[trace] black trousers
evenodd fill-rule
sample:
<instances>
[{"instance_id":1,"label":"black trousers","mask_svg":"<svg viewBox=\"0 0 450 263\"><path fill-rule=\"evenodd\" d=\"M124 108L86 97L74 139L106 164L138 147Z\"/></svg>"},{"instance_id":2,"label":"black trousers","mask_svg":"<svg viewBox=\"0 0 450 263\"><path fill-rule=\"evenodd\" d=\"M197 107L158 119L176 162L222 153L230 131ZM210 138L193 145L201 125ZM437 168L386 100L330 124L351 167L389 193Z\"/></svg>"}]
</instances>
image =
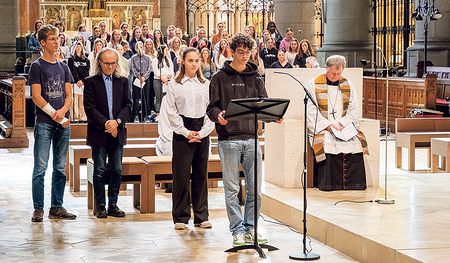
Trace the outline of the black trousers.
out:
<instances>
[{"instance_id":1,"label":"black trousers","mask_svg":"<svg viewBox=\"0 0 450 263\"><path fill-rule=\"evenodd\" d=\"M319 188L319 190L329 191L332 190L366 190L366 176L364 162L363 153L345 154L341 153L339 154L326 154L326 160L316 163L317 167L317 175L314 179L314 186Z\"/></svg>"},{"instance_id":2,"label":"black trousers","mask_svg":"<svg viewBox=\"0 0 450 263\"><path fill-rule=\"evenodd\" d=\"M200 143L195 142L189 143L188 139L182 135L174 133L172 142L173 152L172 167L173 181L172 204L173 202L172 214L174 223L183 223L187 224L191 216L190 206L191 202L189 187L192 179L192 184L191 188L192 194L192 203L194 215L194 224L200 223L208 220L209 215L208 208L207 168L209 153L209 136L202 139ZM191 166L192 168L192 176L191 173Z\"/></svg>"}]
</instances>

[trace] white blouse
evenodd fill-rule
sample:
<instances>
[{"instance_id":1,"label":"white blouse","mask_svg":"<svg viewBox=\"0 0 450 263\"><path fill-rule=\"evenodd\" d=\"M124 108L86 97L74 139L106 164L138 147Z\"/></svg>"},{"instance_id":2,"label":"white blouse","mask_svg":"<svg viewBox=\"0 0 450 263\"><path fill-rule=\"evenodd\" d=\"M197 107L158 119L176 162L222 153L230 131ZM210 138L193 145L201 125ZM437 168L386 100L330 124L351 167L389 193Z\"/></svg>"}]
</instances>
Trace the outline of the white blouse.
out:
<instances>
[{"instance_id":1,"label":"white blouse","mask_svg":"<svg viewBox=\"0 0 450 263\"><path fill-rule=\"evenodd\" d=\"M174 69L172 61L171 61L168 56L167 58L169 62L169 65L166 64L165 59L163 59L163 66L160 70L160 68L158 68L158 60L157 58L153 59L152 64L152 66L154 74L154 79L159 79L160 74L161 76L167 78L170 74L173 78L174 74Z\"/></svg>"},{"instance_id":2,"label":"white blouse","mask_svg":"<svg viewBox=\"0 0 450 263\"><path fill-rule=\"evenodd\" d=\"M192 79L185 76L179 84L173 80L168 83L166 98L168 118L173 131L178 134L184 135L187 138L190 132L184 125L183 119L180 115L190 118L199 118L204 116L204 122L199 134L202 139L207 136L214 130L214 123L210 120L206 114L206 110L209 103L209 81L207 80L203 83L200 82L197 77L192 78Z\"/></svg>"}]
</instances>

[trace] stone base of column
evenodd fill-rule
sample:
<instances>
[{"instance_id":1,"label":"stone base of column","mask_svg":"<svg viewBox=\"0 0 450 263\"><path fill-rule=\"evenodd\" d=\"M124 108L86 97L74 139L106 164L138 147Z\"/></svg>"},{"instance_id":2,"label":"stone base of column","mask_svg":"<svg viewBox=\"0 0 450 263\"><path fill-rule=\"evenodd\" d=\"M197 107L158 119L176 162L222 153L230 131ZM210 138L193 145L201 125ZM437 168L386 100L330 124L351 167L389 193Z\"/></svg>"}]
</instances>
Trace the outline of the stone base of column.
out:
<instances>
[{"instance_id":1,"label":"stone base of column","mask_svg":"<svg viewBox=\"0 0 450 263\"><path fill-rule=\"evenodd\" d=\"M367 44L355 45L355 43L345 45L347 44L324 44L321 48L317 50L317 58L319 63L321 67L325 67L325 62L328 57L332 55L341 55L345 57L347 62L347 67L362 67L360 60L363 59L373 61L372 56L373 58L373 45Z\"/></svg>"}]
</instances>

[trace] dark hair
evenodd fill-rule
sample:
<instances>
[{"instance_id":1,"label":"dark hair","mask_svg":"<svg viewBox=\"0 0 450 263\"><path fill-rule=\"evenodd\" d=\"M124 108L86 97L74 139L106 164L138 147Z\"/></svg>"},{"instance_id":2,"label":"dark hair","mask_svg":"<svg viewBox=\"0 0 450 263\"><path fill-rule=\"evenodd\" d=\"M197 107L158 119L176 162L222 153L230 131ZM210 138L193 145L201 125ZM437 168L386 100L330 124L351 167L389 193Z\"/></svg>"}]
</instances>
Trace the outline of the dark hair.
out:
<instances>
[{"instance_id":1,"label":"dark hair","mask_svg":"<svg viewBox=\"0 0 450 263\"><path fill-rule=\"evenodd\" d=\"M80 57L80 58L84 60L85 58L84 47L83 43L79 42L76 42L76 44L73 48L73 52L72 56L75 60L76 57ZM78 56L76 52L76 48L79 44L81 47L81 52L80 56Z\"/></svg>"},{"instance_id":2,"label":"dark hair","mask_svg":"<svg viewBox=\"0 0 450 263\"><path fill-rule=\"evenodd\" d=\"M164 66L163 62L163 58L164 58L166 65L169 66L169 60L166 55L166 57L164 57L164 49L168 48L167 47L167 45L163 44L159 46L157 50L158 50L157 54L158 64L158 69L162 68Z\"/></svg>"},{"instance_id":3,"label":"dark hair","mask_svg":"<svg viewBox=\"0 0 450 263\"><path fill-rule=\"evenodd\" d=\"M153 39L154 45L155 47L159 47L161 45L165 44L164 42L164 38L162 32L158 29L154 29L153 35ZM156 34L157 30L160 34L159 43L155 42L158 41L156 37Z\"/></svg>"},{"instance_id":4,"label":"dark hair","mask_svg":"<svg viewBox=\"0 0 450 263\"><path fill-rule=\"evenodd\" d=\"M78 31L81 31L81 29L87 27L83 24L80 24L78 27Z\"/></svg>"},{"instance_id":5,"label":"dark hair","mask_svg":"<svg viewBox=\"0 0 450 263\"><path fill-rule=\"evenodd\" d=\"M185 67L183 63L181 61L180 66L180 68L177 73L174 80L178 83L180 84L186 73L185 72ZM181 56L183 62L185 59L187 54L193 52L197 53L199 56L200 58L200 54L199 52L196 48L190 47L186 49L185 49L182 54ZM204 83L205 81L204 77L200 68L200 66L197 70L197 77L201 83Z\"/></svg>"},{"instance_id":6,"label":"dark hair","mask_svg":"<svg viewBox=\"0 0 450 263\"><path fill-rule=\"evenodd\" d=\"M36 20L35 25L35 30L36 34L38 30L37 28L37 24L40 23L43 25L42 21L40 20Z\"/></svg>"},{"instance_id":7,"label":"dark hair","mask_svg":"<svg viewBox=\"0 0 450 263\"><path fill-rule=\"evenodd\" d=\"M251 50L252 49L254 44L254 40L248 35L241 33L236 33L231 40L230 47L234 52L239 47L247 48Z\"/></svg>"},{"instance_id":8,"label":"dark hair","mask_svg":"<svg viewBox=\"0 0 450 263\"><path fill-rule=\"evenodd\" d=\"M300 41L298 51L298 56L301 58L306 58L310 56L315 56L314 52L310 43L307 39L304 39ZM303 53L302 45L303 43L307 43L308 47L309 54L307 54Z\"/></svg>"},{"instance_id":9,"label":"dark hair","mask_svg":"<svg viewBox=\"0 0 450 263\"><path fill-rule=\"evenodd\" d=\"M122 22L121 26L120 24L120 29L122 29L124 25L127 25L129 27L128 23L126 22Z\"/></svg>"},{"instance_id":10,"label":"dark hair","mask_svg":"<svg viewBox=\"0 0 450 263\"><path fill-rule=\"evenodd\" d=\"M95 41L95 30L98 29L100 30L100 28L97 24L97 26L94 26L92 32L92 36L94 39ZM100 35L101 37L101 33L100 31Z\"/></svg>"},{"instance_id":11,"label":"dark hair","mask_svg":"<svg viewBox=\"0 0 450 263\"><path fill-rule=\"evenodd\" d=\"M276 26L275 22L271 21L269 21L267 25L266 31L267 29L268 31L270 27L273 26L276 28Z\"/></svg>"},{"instance_id":12,"label":"dark hair","mask_svg":"<svg viewBox=\"0 0 450 263\"><path fill-rule=\"evenodd\" d=\"M285 33L292 32L294 31L290 28L287 28L285 31Z\"/></svg>"},{"instance_id":13,"label":"dark hair","mask_svg":"<svg viewBox=\"0 0 450 263\"><path fill-rule=\"evenodd\" d=\"M55 27L59 25L63 26L61 25L63 24L59 21L56 21L55 23Z\"/></svg>"}]
</instances>

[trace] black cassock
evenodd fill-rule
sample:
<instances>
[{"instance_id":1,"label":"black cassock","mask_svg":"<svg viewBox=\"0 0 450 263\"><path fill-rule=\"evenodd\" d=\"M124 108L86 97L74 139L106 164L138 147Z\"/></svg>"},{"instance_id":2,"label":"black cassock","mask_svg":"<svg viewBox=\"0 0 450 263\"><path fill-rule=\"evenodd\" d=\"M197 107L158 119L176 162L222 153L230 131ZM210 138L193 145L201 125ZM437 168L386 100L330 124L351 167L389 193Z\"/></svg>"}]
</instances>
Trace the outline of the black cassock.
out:
<instances>
[{"instance_id":1,"label":"black cassock","mask_svg":"<svg viewBox=\"0 0 450 263\"><path fill-rule=\"evenodd\" d=\"M327 191L334 190L366 190L366 176L363 155L363 153L345 154L341 153L339 154L326 154L326 160L316 163L316 172L314 178L314 186L319 188L319 190Z\"/></svg>"}]
</instances>

